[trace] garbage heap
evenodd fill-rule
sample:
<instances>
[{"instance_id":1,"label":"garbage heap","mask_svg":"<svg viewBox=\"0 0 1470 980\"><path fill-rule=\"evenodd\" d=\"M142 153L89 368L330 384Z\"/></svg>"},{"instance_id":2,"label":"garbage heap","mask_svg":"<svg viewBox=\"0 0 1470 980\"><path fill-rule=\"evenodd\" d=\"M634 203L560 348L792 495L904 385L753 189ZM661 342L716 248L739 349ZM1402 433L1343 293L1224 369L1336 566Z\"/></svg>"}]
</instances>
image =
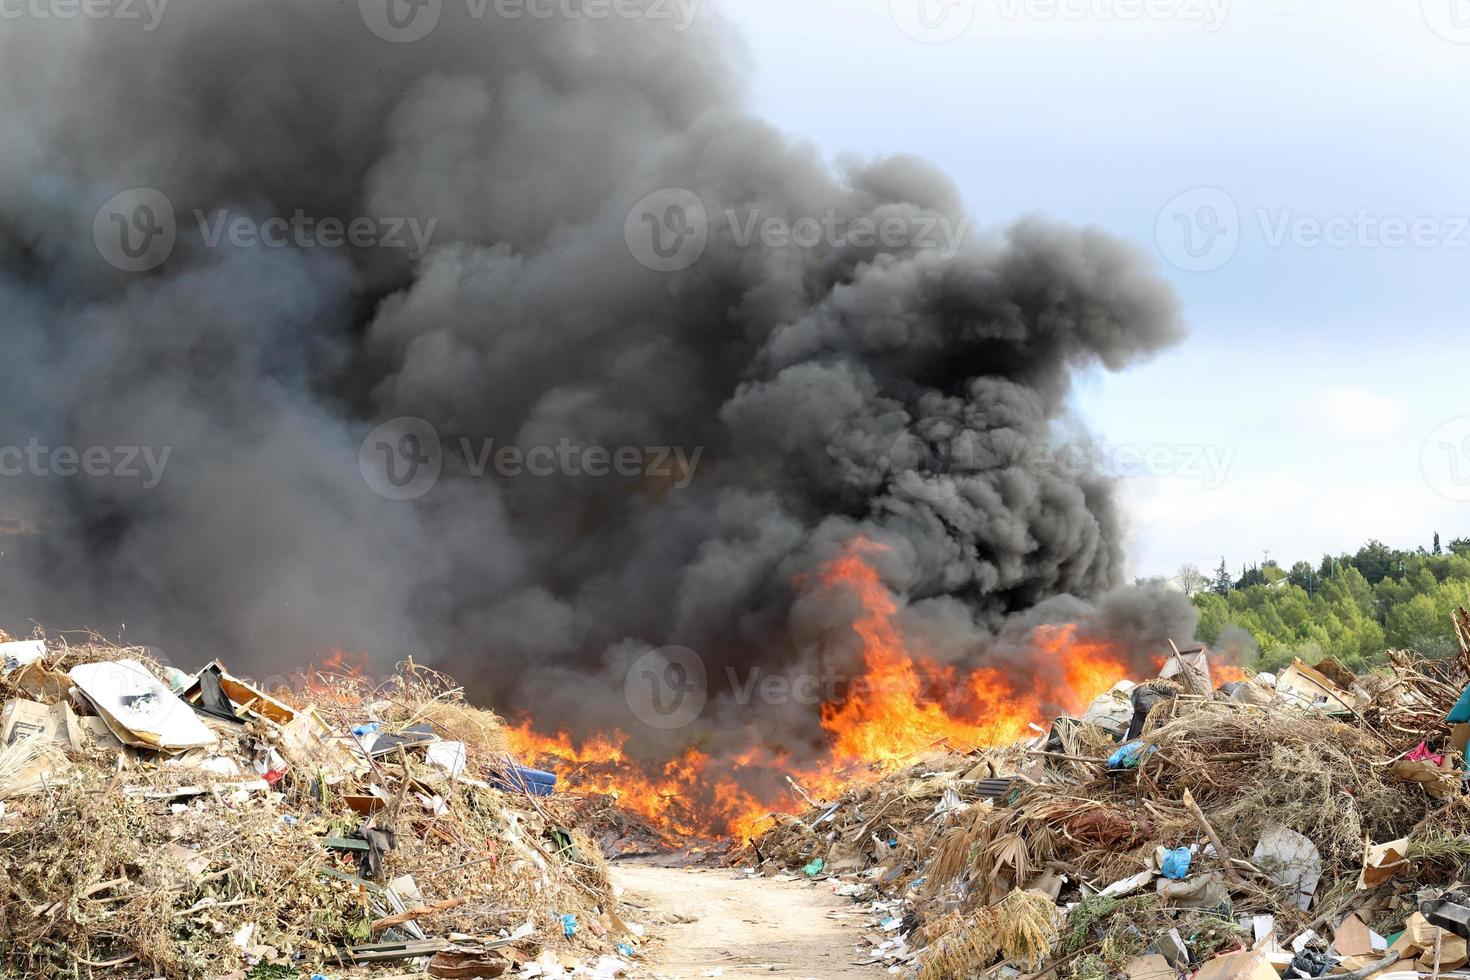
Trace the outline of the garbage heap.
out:
<instances>
[{"instance_id":1,"label":"garbage heap","mask_svg":"<svg viewBox=\"0 0 1470 980\"><path fill-rule=\"evenodd\" d=\"M938 755L781 822L740 856L746 862L827 879L873 914L870 959L927 980L1019 976L1165 980L1195 974L1206 980L1394 974L1444 975L1466 966L1470 917L1470 796L1466 794L1465 747L1470 738L1470 657L1439 662L1393 651L1388 667L1357 677L1332 660L1213 688L1206 650L1172 657L1163 677L1136 686L1126 681L1097 700L1083 718L1063 718L1030 741L1002 749Z\"/></svg>"},{"instance_id":2,"label":"garbage heap","mask_svg":"<svg viewBox=\"0 0 1470 980\"><path fill-rule=\"evenodd\" d=\"M355 676L318 676L305 692L266 692L213 662L190 676L165 668L139 648L0 638L0 976L219 977L370 974L375 969L445 976L616 976L630 968L641 927L623 922L599 848L577 826L576 802L550 795L555 776L518 767L505 753L498 717L468 705L450 679L409 662L382 687Z\"/></svg>"}]
</instances>

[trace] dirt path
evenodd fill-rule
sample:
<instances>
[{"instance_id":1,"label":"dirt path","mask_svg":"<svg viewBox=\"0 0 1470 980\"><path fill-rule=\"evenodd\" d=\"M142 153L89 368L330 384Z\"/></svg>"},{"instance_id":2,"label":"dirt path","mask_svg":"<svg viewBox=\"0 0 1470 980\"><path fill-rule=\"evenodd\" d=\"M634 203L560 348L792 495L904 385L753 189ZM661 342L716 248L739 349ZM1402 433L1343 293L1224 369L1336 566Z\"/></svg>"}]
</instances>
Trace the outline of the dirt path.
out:
<instances>
[{"instance_id":1,"label":"dirt path","mask_svg":"<svg viewBox=\"0 0 1470 980\"><path fill-rule=\"evenodd\" d=\"M613 865L613 877L624 887L626 901L651 910L648 920L666 923L653 928L660 941L652 944L650 962L640 970L640 976L689 980L713 975L725 980L778 977L823 980L873 980L885 974L880 968L854 965L860 919L827 919L827 911L852 909L851 901L835 896L822 886L803 881L778 881L725 869L705 870L660 867L640 862L618 862Z\"/></svg>"}]
</instances>

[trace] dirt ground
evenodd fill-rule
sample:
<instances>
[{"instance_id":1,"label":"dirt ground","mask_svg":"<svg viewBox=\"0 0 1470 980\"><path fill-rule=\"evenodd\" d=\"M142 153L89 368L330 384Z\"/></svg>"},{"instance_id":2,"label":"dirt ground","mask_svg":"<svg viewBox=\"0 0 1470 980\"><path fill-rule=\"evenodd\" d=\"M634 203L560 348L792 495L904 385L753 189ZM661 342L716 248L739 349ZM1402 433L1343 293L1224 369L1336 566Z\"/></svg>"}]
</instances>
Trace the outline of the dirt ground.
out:
<instances>
[{"instance_id":1,"label":"dirt ground","mask_svg":"<svg viewBox=\"0 0 1470 980\"><path fill-rule=\"evenodd\" d=\"M713 976L728 980L780 977L819 980L871 980L884 974L880 967L854 965L861 918L831 920L826 912L852 909L851 901L835 896L823 886L801 881L784 882L725 869L703 870L661 867L641 862L615 862L612 877L625 888L624 900L652 911L644 920L665 923L654 928L658 941L650 945L650 961L639 970L639 977L685 980Z\"/></svg>"}]
</instances>

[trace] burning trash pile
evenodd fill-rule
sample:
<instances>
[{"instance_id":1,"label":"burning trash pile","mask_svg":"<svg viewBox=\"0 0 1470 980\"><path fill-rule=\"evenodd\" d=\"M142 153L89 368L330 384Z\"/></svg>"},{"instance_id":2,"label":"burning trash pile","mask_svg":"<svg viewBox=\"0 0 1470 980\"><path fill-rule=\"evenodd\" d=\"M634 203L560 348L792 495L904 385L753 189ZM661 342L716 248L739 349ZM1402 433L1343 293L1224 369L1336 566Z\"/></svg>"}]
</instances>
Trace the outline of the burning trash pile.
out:
<instances>
[{"instance_id":1,"label":"burning trash pile","mask_svg":"<svg viewBox=\"0 0 1470 980\"><path fill-rule=\"evenodd\" d=\"M599 849L579 827L576 801L550 796L555 776L519 767L507 755L498 717L468 705L448 678L408 662L391 682L376 688L358 673L320 674L304 693L265 692L213 662L191 676L161 666L140 649L35 640L16 642L0 634L0 947L5 950L0 976L290 976L415 965L432 976L616 976L629 969L642 928L624 922Z\"/></svg>"},{"instance_id":2,"label":"burning trash pile","mask_svg":"<svg viewBox=\"0 0 1470 980\"><path fill-rule=\"evenodd\" d=\"M782 821L739 856L743 862L829 880L873 919L870 960L926 980L1029 975L1086 980L1160 980L1195 975L1203 980L1439 975L1465 969L1470 961L1470 799L1464 753L1470 737L1470 651L1451 662L1391 651L1388 667L1357 677L1332 660L1214 686L1207 650L1174 651L1157 679L1138 685L1122 681L1077 718L1061 718L1029 740L1003 748L935 756Z\"/></svg>"}]
</instances>

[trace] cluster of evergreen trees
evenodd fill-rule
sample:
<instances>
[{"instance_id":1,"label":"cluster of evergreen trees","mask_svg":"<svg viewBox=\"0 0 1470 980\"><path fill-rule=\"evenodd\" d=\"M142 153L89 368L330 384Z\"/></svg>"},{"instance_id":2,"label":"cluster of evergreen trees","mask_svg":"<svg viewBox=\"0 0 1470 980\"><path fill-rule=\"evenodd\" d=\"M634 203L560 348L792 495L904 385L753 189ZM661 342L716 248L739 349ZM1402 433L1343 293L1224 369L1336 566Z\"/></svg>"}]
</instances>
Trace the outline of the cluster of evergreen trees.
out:
<instances>
[{"instance_id":1,"label":"cluster of evergreen trees","mask_svg":"<svg viewBox=\"0 0 1470 980\"><path fill-rule=\"evenodd\" d=\"M1436 533L1431 547L1404 552L1372 539L1353 555L1325 556L1316 566L1301 560L1287 569L1268 559L1233 576L1223 560L1212 577L1189 565L1181 569L1176 580L1191 596L1200 613L1199 639L1215 645L1227 627L1241 627L1253 637L1261 652L1257 669L1274 670L1299 657L1312 664L1325 655L1335 656L1353 670L1381 661L1385 649L1408 648L1432 656L1451 656L1456 650L1450 615L1455 606L1470 606L1470 539L1455 539L1443 548Z\"/></svg>"}]
</instances>

